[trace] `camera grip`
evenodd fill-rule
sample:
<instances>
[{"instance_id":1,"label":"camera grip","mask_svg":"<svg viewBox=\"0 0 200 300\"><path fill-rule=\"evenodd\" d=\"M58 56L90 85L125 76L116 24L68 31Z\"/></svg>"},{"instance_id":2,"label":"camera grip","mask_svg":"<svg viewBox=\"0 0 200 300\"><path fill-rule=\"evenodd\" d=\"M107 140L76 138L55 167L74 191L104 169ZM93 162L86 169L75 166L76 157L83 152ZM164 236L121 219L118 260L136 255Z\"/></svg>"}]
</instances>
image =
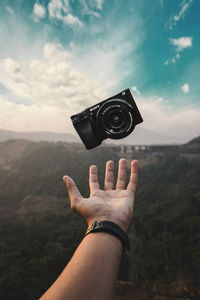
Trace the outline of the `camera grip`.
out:
<instances>
[{"instance_id":1,"label":"camera grip","mask_svg":"<svg viewBox=\"0 0 200 300\"><path fill-rule=\"evenodd\" d=\"M101 144L102 140L98 139L96 135L95 134L94 130L91 123L89 119L87 118L88 119L84 119L80 122L75 123L73 124L76 130L82 141L87 149L91 149Z\"/></svg>"}]
</instances>

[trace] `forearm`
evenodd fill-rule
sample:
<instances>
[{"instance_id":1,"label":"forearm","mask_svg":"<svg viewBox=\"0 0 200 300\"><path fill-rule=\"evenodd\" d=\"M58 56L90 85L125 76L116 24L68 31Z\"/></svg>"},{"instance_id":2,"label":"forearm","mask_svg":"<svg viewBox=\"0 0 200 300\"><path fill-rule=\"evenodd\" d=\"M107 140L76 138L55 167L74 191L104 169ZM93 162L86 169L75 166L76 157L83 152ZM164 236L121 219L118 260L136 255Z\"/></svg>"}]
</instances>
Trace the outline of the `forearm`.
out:
<instances>
[{"instance_id":1,"label":"forearm","mask_svg":"<svg viewBox=\"0 0 200 300\"><path fill-rule=\"evenodd\" d=\"M56 281L42 297L41 300L76 300L80 299L95 300L109 300L114 299L115 286L122 253L122 244L117 238L110 234L101 232L102 233L90 233L83 239L69 263Z\"/></svg>"}]
</instances>

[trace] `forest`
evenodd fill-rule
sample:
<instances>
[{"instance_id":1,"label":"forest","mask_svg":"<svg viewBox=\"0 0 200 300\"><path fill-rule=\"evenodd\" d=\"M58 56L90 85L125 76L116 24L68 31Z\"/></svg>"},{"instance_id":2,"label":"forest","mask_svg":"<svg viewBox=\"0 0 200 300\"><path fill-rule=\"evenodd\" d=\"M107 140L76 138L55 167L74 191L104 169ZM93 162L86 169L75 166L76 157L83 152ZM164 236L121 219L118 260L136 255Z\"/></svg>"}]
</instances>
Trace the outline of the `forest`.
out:
<instances>
[{"instance_id":1,"label":"forest","mask_svg":"<svg viewBox=\"0 0 200 300\"><path fill-rule=\"evenodd\" d=\"M0 298L5 300L38 299L55 280L72 256L76 248L81 241L86 230L86 224L77 214L71 211L69 201L64 182L62 180L63 175L68 175L73 178L83 196L89 196L88 177L89 165L94 164L98 165L100 183L102 188L106 161L112 159L115 164L115 179L117 174L117 167L119 158L124 157L128 159L129 165L132 159L139 159L141 167L139 185L137 191L133 219L129 232L131 243L131 250L123 256L118 280L130 282L132 286L156 293L176 297L187 297L187 299L200 299L200 190L199 186L200 178L200 161L199 156L181 155L181 149L191 149L186 146L175 152L165 152L164 155L148 153L121 153L118 146L105 145L88 151L80 144L76 143L52 142L33 142L25 140L9 140L0 144ZM195 150L195 154L200 154L199 150Z\"/></svg>"}]
</instances>

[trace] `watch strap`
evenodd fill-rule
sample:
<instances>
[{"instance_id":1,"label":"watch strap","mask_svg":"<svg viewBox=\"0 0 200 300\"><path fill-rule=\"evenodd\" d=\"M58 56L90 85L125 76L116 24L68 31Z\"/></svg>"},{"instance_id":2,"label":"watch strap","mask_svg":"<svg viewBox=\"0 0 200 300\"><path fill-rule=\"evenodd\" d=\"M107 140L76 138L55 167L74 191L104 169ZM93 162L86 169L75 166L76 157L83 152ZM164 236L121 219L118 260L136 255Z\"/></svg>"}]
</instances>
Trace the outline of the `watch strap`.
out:
<instances>
[{"instance_id":1,"label":"watch strap","mask_svg":"<svg viewBox=\"0 0 200 300\"><path fill-rule=\"evenodd\" d=\"M123 246L123 250L125 251L125 249L129 250L130 248L130 244L129 239L127 234L120 226L113 222L104 220L106 221L95 221L88 229L85 235L85 236L89 234L89 233L102 232L106 232L111 234L118 238L121 242Z\"/></svg>"}]
</instances>

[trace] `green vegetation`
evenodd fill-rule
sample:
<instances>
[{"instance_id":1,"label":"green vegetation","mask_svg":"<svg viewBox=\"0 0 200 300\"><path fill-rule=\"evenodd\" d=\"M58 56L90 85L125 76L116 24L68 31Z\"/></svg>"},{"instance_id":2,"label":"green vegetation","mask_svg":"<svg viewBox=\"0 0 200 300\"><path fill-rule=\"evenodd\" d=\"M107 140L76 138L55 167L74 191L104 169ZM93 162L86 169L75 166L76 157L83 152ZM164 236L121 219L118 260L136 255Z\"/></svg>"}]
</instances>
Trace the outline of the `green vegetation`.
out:
<instances>
[{"instance_id":1,"label":"green vegetation","mask_svg":"<svg viewBox=\"0 0 200 300\"><path fill-rule=\"evenodd\" d=\"M86 228L84 221L71 210L62 176L66 174L73 178L84 197L89 196L88 179L88 172L90 164L96 164L99 169L100 184L103 186L105 164L107 160L114 159L116 175L118 158L122 156L119 152L119 147L103 146L87 152L81 144L53 143L43 142L37 143L22 141L9 141L0 144L0 271L0 300L37 299L57 277L71 257L84 235ZM132 249L129 256L124 256L119 278L124 280L131 279L133 283L139 286L163 291L166 286L170 287L171 294L196 296L200 278L200 191L199 187L200 171L200 159L191 160L182 157L178 154L152 157L150 152L144 159L140 174L140 182L136 198L134 220L130 230L130 236L132 243ZM129 159L138 158L129 154Z\"/></svg>"},{"instance_id":2,"label":"green vegetation","mask_svg":"<svg viewBox=\"0 0 200 300\"><path fill-rule=\"evenodd\" d=\"M174 157L166 157L158 158L155 164L143 168L141 172L140 181L140 188L138 189L137 200L135 204L135 228L138 240L138 251L136 251L138 276L139 282L146 286L158 286L162 284L169 285L175 282L178 284L185 282L181 292L187 294L192 294L192 287L199 285L200 273L200 191L199 187L200 171L200 161L193 160L189 161L184 158Z\"/></svg>"}]
</instances>

